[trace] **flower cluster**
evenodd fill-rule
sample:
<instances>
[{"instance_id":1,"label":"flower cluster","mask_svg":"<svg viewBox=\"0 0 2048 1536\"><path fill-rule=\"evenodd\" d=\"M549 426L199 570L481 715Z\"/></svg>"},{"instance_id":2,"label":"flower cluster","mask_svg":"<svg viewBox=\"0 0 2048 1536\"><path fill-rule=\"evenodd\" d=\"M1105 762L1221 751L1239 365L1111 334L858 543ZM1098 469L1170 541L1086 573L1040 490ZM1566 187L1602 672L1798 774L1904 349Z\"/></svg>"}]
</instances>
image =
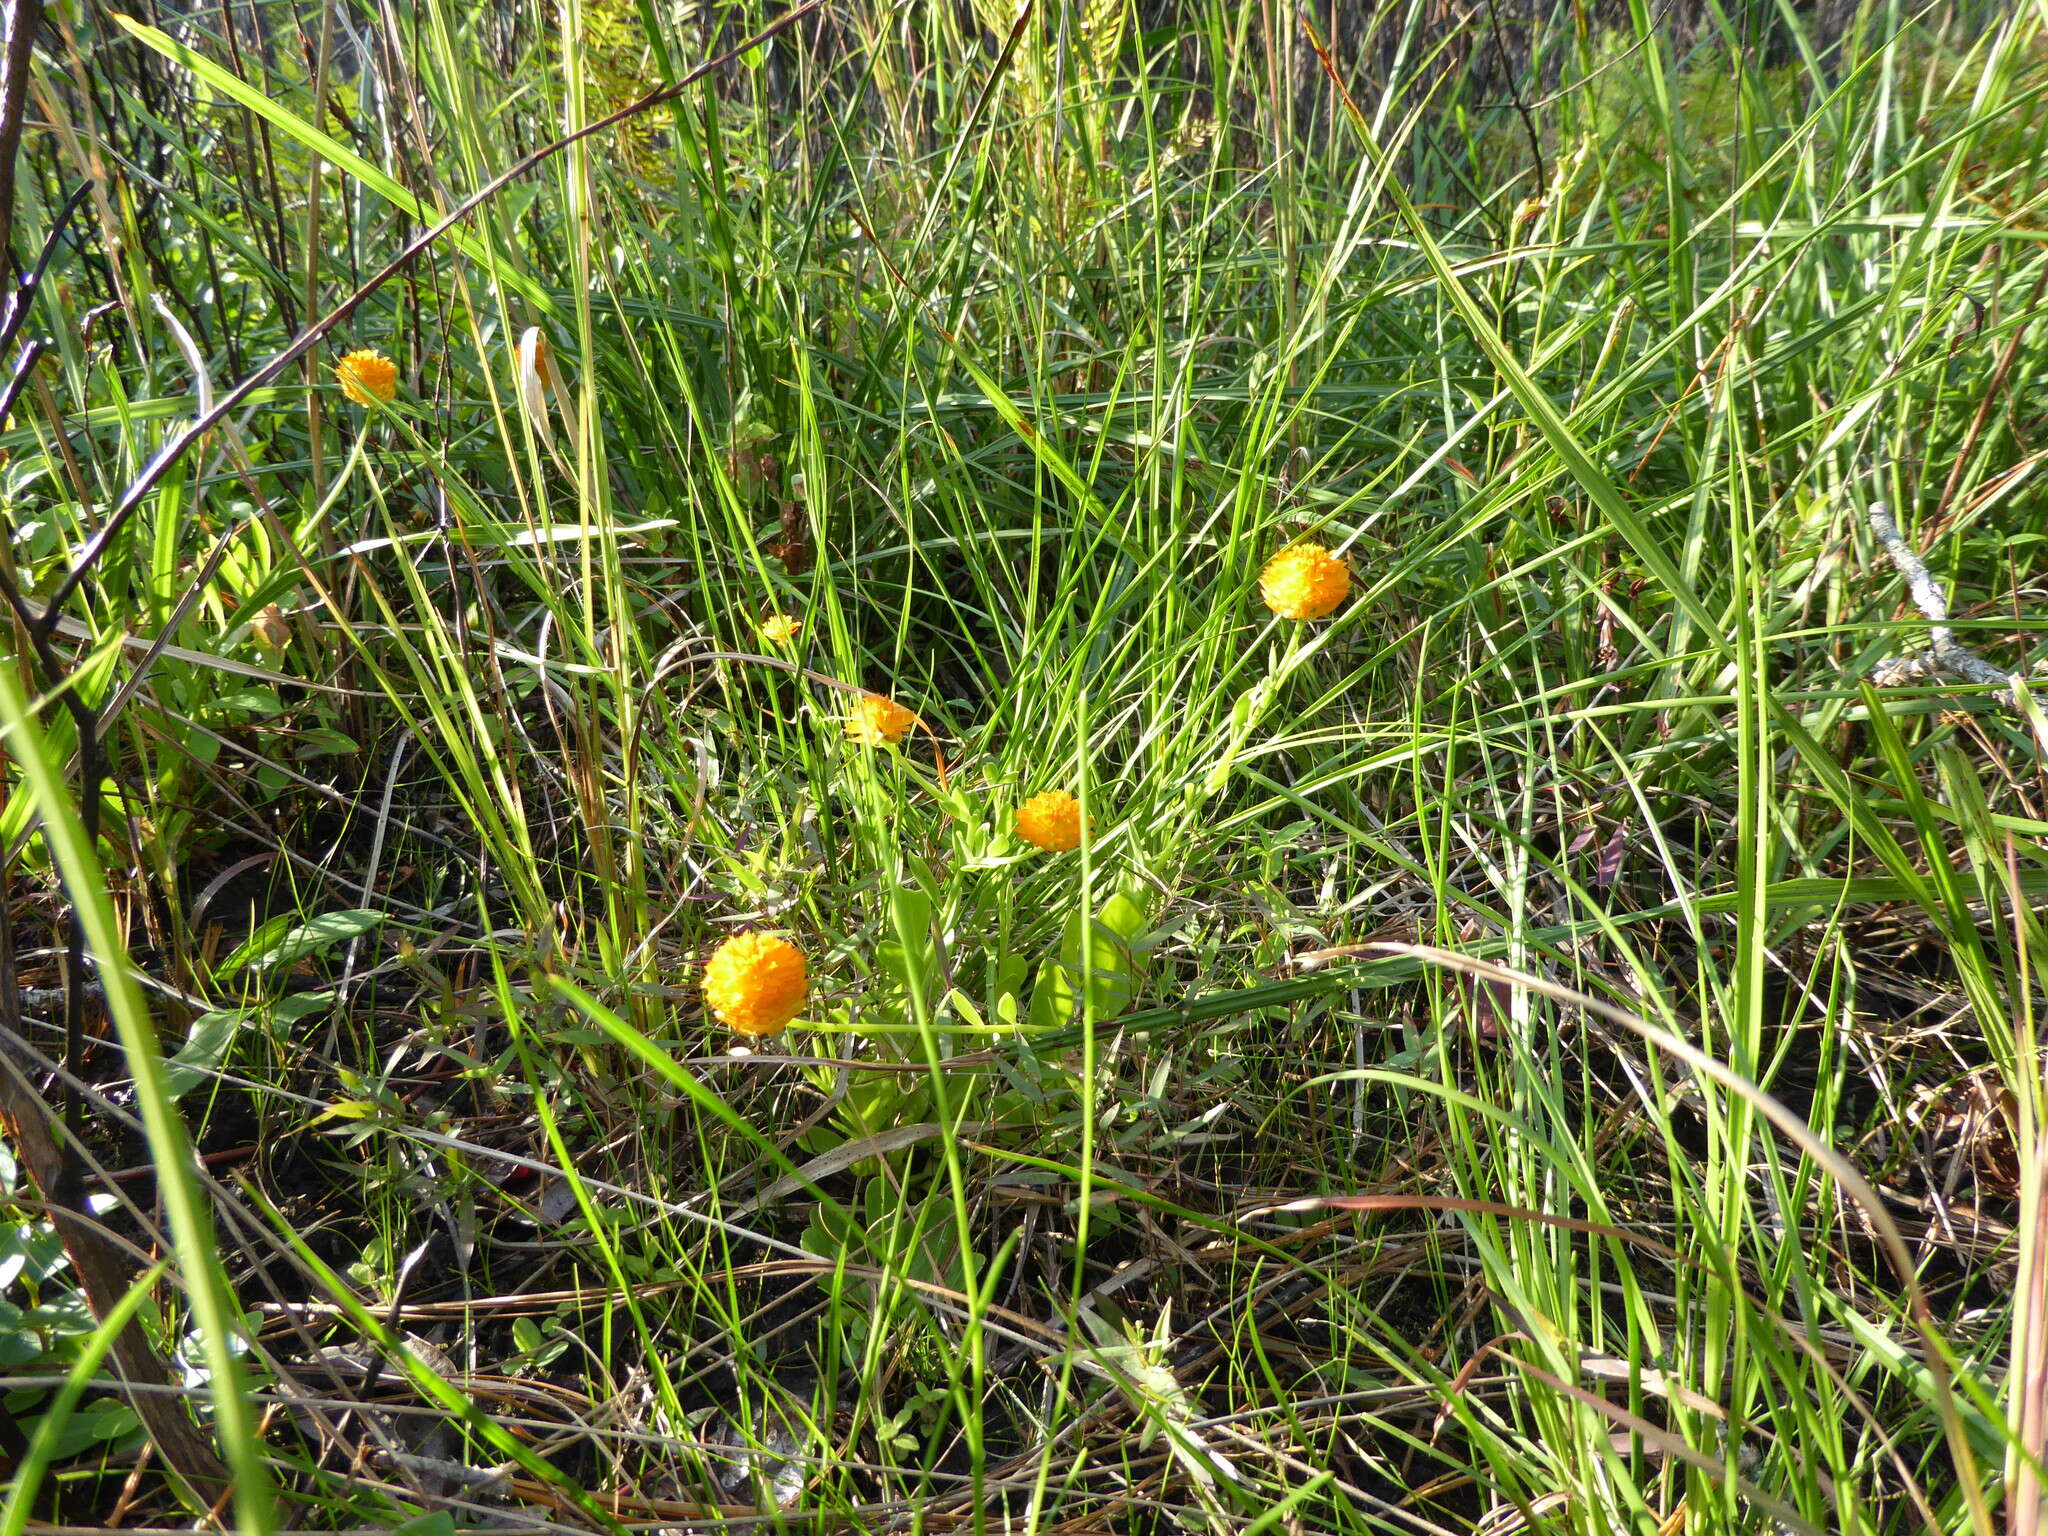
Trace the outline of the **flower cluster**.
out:
<instances>
[{"instance_id":1,"label":"flower cluster","mask_svg":"<svg viewBox=\"0 0 2048 1536\"><path fill-rule=\"evenodd\" d=\"M1268 608L1280 617L1301 621L1320 619L1335 611L1350 593L1349 568L1336 556L1318 545L1296 545L1279 552L1267 563L1260 577L1260 592Z\"/></svg>"},{"instance_id":2,"label":"flower cluster","mask_svg":"<svg viewBox=\"0 0 2048 1536\"><path fill-rule=\"evenodd\" d=\"M749 931L728 938L717 947L704 968L703 990L708 1005L721 1022L737 1033L755 1038L767 1038L781 1033L804 1006L808 993L807 965L803 953L787 941L771 934Z\"/></svg>"},{"instance_id":3,"label":"flower cluster","mask_svg":"<svg viewBox=\"0 0 2048 1536\"><path fill-rule=\"evenodd\" d=\"M845 734L849 739L868 746L896 745L918 719L914 713L886 696L869 693L861 696L855 703L854 712L844 723Z\"/></svg>"},{"instance_id":4,"label":"flower cluster","mask_svg":"<svg viewBox=\"0 0 2048 1536\"><path fill-rule=\"evenodd\" d=\"M373 348L350 351L336 364L335 372L344 393L350 400L366 406L390 402L396 395L398 375L395 363L380 351Z\"/></svg>"},{"instance_id":5,"label":"flower cluster","mask_svg":"<svg viewBox=\"0 0 2048 1536\"><path fill-rule=\"evenodd\" d=\"M1043 850L1051 852L1068 852L1080 847L1083 825L1080 805L1073 795L1062 791L1049 791L1027 799L1018 808L1016 814L1016 830L1019 837Z\"/></svg>"}]
</instances>

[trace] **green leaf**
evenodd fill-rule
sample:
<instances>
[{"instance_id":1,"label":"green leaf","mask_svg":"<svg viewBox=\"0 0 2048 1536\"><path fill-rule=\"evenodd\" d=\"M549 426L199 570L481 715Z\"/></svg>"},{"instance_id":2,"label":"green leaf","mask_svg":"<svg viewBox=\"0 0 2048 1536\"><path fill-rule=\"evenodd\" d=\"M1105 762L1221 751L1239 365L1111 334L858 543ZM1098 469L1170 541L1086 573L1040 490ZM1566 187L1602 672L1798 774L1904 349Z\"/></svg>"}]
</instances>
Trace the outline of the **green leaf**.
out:
<instances>
[{"instance_id":1,"label":"green leaf","mask_svg":"<svg viewBox=\"0 0 2048 1536\"><path fill-rule=\"evenodd\" d=\"M290 1024L325 1011L333 1003L334 995L330 990L292 994L278 1000L270 1006L269 1013L272 1020L277 1023Z\"/></svg>"},{"instance_id":2,"label":"green leaf","mask_svg":"<svg viewBox=\"0 0 2048 1536\"><path fill-rule=\"evenodd\" d=\"M876 965L897 987L907 991L911 986L909 962L902 945L894 940L882 940L874 945L873 957Z\"/></svg>"},{"instance_id":3,"label":"green leaf","mask_svg":"<svg viewBox=\"0 0 2048 1536\"><path fill-rule=\"evenodd\" d=\"M251 688L222 693L213 700L213 707L223 713L247 715L272 716L282 712L283 706L273 689Z\"/></svg>"},{"instance_id":4,"label":"green leaf","mask_svg":"<svg viewBox=\"0 0 2048 1536\"><path fill-rule=\"evenodd\" d=\"M207 1012L193 1022L183 1046L165 1062L165 1079L168 1096L174 1100L208 1079L209 1074L220 1067L235 1036L248 1021L249 1015L239 1008Z\"/></svg>"},{"instance_id":5,"label":"green leaf","mask_svg":"<svg viewBox=\"0 0 2048 1536\"><path fill-rule=\"evenodd\" d=\"M215 972L216 980L223 979L247 968L252 958L265 952L279 942L292 926L291 917L286 913L268 919L257 925L245 940L220 963Z\"/></svg>"},{"instance_id":6,"label":"green leaf","mask_svg":"<svg viewBox=\"0 0 2048 1536\"><path fill-rule=\"evenodd\" d=\"M357 1099L341 1101L329 1104L320 1114L314 1117L313 1125L329 1119L362 1120L373 1117L379 1113L379 1106L372 1100Z\"/></svg>"},{"instance_id":7,"label":"green leaf","mask_svg":"<svg viewBox=\"0 0 2048 1536\"><path fill-rule=\"evenodd\" d=\"M302 731L295 737L292 752L294 759L302 761L321 756L356 756L362 749L353 739L338 730L325 727L313 727Z\"/></svg>"},{"instance_id":8,"label":"green leaf","mask_svg":"<svg viewBox=\"0 0 2048 1536\"><path fill-rule=\"evenodd\" d=\"M44 1350L41 1336L32 1330L0 1328L0 1368L11 1368L25 1365L42 1357Z\"/></svg>"},{"instance_id":9,"label":"green leaf","mask_svg":"<svg viewBox=\"0 0 2048 1536\"><path fill-rule=\"evenodd\" d=\"M1133 946L1145 930L1147 919L1143 909L1131 895L1119 891L1109 899L1098 914L1098 921L1121 939L1126 946Z\"/></svg>"},{"instance_id":10,"label":"green leaf","mask_svg":"<svg viewBox=\"0 0 2048 1536\"><path fill-rule=\"evenodd\" d=\"M383 914L366 909L348 909L323 915L298 926L279 929L289 919L274 919L264 924L220 965L216 977L223 980L244 970L261 971L292 963L369 932L383 922Z\"/></svg>"},{"instance_id":11,"label":"green leaf","mask_svg":"<svg viewBox=\"0 0 2048 1536\"><path fill-rule=\"evenodd\" d=\"M899 936L912 941L921 937L928 940L931 926L932 908L931 897L918 884L897 887L890 895L890 913L893 926Z\"/></svg>"},{"instance_id":12,"label":"green leaf","mask_svg":"<svg viewBox=\"0 0 2048 1536\"><path fill-rule=\"evenodd\" d=\"M49 1443L47 1455L52 1462L68 1461L95 1446L115 1441L137 1430L140 1422L133 1410L124 1403L111 1399L102 1399L87 1405L68 1415ZM24 1424L22 1428L41 1428L42 1420L38 1418Z\"/></svg>"},{"instance_id":13,"label":"green leaf","mask_svg":"<svg viewBox=\"0 0 2048 1536\"><path fill-rule=\"evenodd\" d=\"M1098 1023L1116 1017L1128 1008L1139 991L1142 967L1132 941L1145 930L1145 915L1133 898L1121 893L1111 897L1091 922L1077 912L1066 925L1058 959L1042 964L1031 1001L1030 1022L1033 1029L1057 1028L1075 1022L1085 1009Z\"/></svg>"},{"instance_id":14,"label":"green leaf","mask_svg":"<svg viewBox=\"0 0 2048 1536\"><path fill-rule=\"evenodd\" d=\"M931 938L932 900L919 885L903 885L890 892L889 905L892 938L881 941L875 946L875 961L907 995L917 991L936 968L935 947Z\"/></svg>"}]
</instances>

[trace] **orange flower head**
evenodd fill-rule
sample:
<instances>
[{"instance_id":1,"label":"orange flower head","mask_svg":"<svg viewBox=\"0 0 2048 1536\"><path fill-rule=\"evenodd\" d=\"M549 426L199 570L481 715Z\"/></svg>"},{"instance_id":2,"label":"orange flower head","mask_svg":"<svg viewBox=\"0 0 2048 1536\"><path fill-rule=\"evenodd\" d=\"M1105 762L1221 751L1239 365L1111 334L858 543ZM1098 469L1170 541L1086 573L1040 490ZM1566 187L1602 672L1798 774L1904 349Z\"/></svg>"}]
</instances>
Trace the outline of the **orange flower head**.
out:
<instances>
[{"instance_id":1,"label":"orange flower head","mask_svg":"<svg viewBox=\"0 0 2048 1536\"><path fill-rule=\"evenodd\" d=\"M802 952L782 938L759 932L745 932L728 938L718 946L704 968L703 989L707 1003L720 1021L738 1034L763 1039L781 1033L806 1003L808 987L807 966Z\"/></svg>"},{"instance_id":2,"label":"orange flower head","mask_svg":"<svg viewBox=\"0 0 2048 1536\"><path fill-rule=\"evenodd\" d=\"M1297 620L1312 620L1325 617L1341 605L1350 590L1350 574L1344 561L1317 545L1299 545L1280 551L1266 565L1260 577L1260 592L1267 606L1280 617Z\"/></svg>"},{"instance_id":3,"label":"orange flower head","mask_svg":"<svg viewBox=\"0 0 2048 1536\"><path fill-rule=\"evenodd\" d=\"M782 644L793 640L802 628L802 621L791 615L779 612L770 615L761 622L760 631L762 638L771 643Z\"/></svg>"},{"instance_id":4,"label":"orange flower head","mask_svg":"<svg viewBox=\"0 0 2048 1536\"><path fill-rule=\"evenodd\" d=\"M1080 805L1074 796L1063 791L1050 791L1027 799L1016 810L1016 831L1021 838L1041 849L1051 852L1072 851L1080 845L1083 827Z\"/></svg>"},{"instance_id":5,"label":"orange flower head","mask_svg":"<svg viewBox=\"0 0 2048 1536\"><path fill-rule=\"evenodd\" d=\"M366 406L379 402L390 402L396 394L398 374L395 364L375 348L351 351L340 360L335 371L345 395L351 400Z\"/></svg>"},{"instance_id":6,"label":"orange flower head","mask_svg":"<svg viewBox=\"0 0 2048 1536\"><path fill-rule=\"evenodd\" d=\"M845 732L848 738L869 746L895 745L918 719L915 714L886 696L864 693L856 702L854 713L845 723Z\"/></svg>"}]
</instances>

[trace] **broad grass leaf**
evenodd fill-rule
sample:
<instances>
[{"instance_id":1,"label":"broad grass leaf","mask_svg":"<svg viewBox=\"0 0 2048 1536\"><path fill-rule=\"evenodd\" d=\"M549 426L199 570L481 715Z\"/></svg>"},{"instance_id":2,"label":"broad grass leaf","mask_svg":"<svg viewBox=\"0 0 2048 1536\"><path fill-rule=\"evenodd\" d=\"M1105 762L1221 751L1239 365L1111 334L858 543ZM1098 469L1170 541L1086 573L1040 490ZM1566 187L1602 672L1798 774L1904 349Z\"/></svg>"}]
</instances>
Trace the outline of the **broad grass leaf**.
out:
<instances>
[{"instance_id":1,"label":"broad grass leaf","mask_svg":"<svg viewBox=\"0 0 2048 1536\"><path fill-rule=\"evenodd\" d=\"M176 1099L206 1080L209 1073L219 1068L235 1036L249 1020L248 1012L239 1008L206 1012L194 1021L183 1046L165 1062L165 1080L168 1097Z\"/></svg>"},{"instance_id":2,"label":"broad grass leaf","mask_svg":"<svg viewBox=\"0 0 2048 1536\"><path fill-rule=\"evenodd\" d=\"M260 926L253 935L224 960L216 973L216 979L227 979L245 970L259 972L298 961L371 931L384 921L383 914L367 909L348 909L319 916L303 924L288 926L289 918L273 919Z\"/></svg>"}]
</instances>

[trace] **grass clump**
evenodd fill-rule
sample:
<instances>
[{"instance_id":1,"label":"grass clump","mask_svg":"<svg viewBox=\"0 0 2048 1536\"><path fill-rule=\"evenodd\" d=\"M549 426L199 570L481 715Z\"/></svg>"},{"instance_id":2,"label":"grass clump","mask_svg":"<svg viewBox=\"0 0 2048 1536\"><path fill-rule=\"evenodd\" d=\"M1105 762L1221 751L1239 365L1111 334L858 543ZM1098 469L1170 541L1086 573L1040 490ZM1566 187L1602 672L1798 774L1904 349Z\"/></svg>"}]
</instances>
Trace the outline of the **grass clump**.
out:
<instances>
[{"instance_id":1,"label":"grass clump","mask_svg":"<svg viewBox=\"0 0 2048 1536\"><path fill-rule=\"evenodd\" d=\"M217 1506L247 1529L703 1529L771 1520L838 1529L1610 1532L2032 1529L2048 1418L2035 1009L2044 874L2038 624L2042 37L2038 16L1862 8L1840 28L1711 26L1441 24L1421 5L1315 18L1223 6L681 12L646 4L406 5L48 20L37 42L14 243L50 253L24 337L48 337L4 424L7 1013L9 1411L20 1425L7 1520L160 1525ZM1952 677L1882 533L1892 518L1997 684Z\"/></svg>"}]
</instances>

